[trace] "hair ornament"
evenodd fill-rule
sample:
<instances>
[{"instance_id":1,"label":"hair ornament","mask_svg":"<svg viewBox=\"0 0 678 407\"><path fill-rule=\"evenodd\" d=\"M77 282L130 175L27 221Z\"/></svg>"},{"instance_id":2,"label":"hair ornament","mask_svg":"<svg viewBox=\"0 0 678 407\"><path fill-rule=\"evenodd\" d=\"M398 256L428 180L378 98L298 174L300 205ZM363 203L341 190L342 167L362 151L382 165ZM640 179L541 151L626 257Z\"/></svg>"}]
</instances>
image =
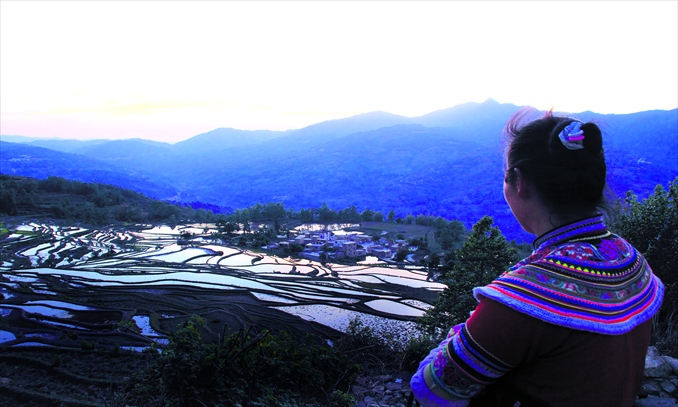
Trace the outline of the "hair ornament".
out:
<instances>
[{"instance_id":1,"label":"hair ornament","mask_svg":"<svg viewBox=\"0 0 678 407\"><path fill-rule=\"evenodd\" d=\"M576 150L584 148L583 142L584 138L584 132L581 128L582 123L578 121L573 121L562 130L558 136L565 147L570 150Z\"/></svg>"}]
</instances>

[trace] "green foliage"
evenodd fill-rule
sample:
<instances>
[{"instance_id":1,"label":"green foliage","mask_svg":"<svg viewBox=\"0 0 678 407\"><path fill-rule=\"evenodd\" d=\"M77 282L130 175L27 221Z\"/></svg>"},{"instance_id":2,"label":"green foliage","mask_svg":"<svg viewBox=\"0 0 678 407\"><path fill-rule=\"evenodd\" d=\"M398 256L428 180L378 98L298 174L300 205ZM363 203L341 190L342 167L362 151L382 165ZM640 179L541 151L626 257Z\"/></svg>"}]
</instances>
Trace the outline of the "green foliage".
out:
<instances>
[{"instance_id":1,"label":"green foliage","mask_svg":"<svg viewBox=\"0 0 678 407\"><path fill-rule=\"evenodd\" d=\"M373 220L373 218L374 212L368 208L361 213L361 216L362 220L368 222Z\"/></svg>"},{"instance_id":2,"label":"green foliage","mask_svg":"<svg viewBox=\"0 0 678 407\"><path fill-rule=\"evenodd\" d=\"M644 255L654 272L666 285L665 305L669 305L673 309L678 308L678 255L678 192L678 177L668 185L668 192L661 185L657 185L653 194L640 202L634 194L628 191L624 208L609 227L616 233L625 239Z\"/></svg>"},{"instance_id":3,"label":"green foliage","mask_svg":"<svg viewBox=\"0 0 678 407\"><path fill-rule=\"evenodd\" d=\"M399 352L402 346L388 334L378 335L373 328L363 323L357 317L350 321L345 334L335 345L338 350L349 356L354 363L359 364L362 370L367 374L382 374L387 371L399 368L400 360Z\"/></svg>"},{"instance_id":4,"label":"green foliage","mask_svg":"<svg viewBox=\"0 0 678 407\"><path fill-rule=\"evenodd\" d=\"M449 222L443 226L438 228L435 232L434 236L436 240L440 245L442 250L448 250L454 247L461 239L462 234L466 232L466 231L461 221L454 220Z\"/></svg>"},{"instance_id":5,"label":"green foliage","mask_svg":"<svg viewBox=\"0 0 678 407\"><path fill-rule=\"evenodd\" d=\"M411 338L404 351L401 364L404 369L412 373L416 371L420 363L430 352L430 351L438 346L438 341L427 335Z\"/></svg>"},{"instance_id":6,"label":"green foliage","mask_svg":"<svg viewBox=\"0 0 678 407\"><path fill-rule=\"evenodd\" d=\"M1 186L0 191L0 213L5 213L12 216L17 214L16 193L14 189L7 189Z\"/></svg>"},{"instance_id":7,"label":"green foliage","mask_svg":"<svg viewBox=\"0 0 678 407\"><path fill-rule=\"evenodd\" d=\"M430 335L437 336L445 333L452 327L468 319L470 312L474 310L477 304L472 292L474 287L487 285L510 267L517 259L516 254L497 227L493 225L493 219L486 215L474 225L471 233L462 246L454 252L447 264L452 266L446 275L446 282L447 286L440 294L433 308L429 309L418 321L421 329Z\"/></svg>"},{"instance_id":8,"label":"green foliage","mask_svg":"<svg viewBox=\"0 0 678 407\"><path fill-rule=\"evenodd\" d=\"M426 238L414 238L416 239L411 239L409 242L409 246L418 247L418 248L427 249L428 247L428 242Z\"/></svg>"},{"instance_id":9,"label":"green foliage","mask_svg":"<svg viewBox=\"0 0 678 407\"><path fill-rule=\"evenodd\" d=\"M297 255L304 250L304 246L298 243L294 242L289 244L289 252L295 255Z\"/></svg>"},{"instance_id":10,"label":"green foliage","mask_svg":"<svg viewBox=\"0 0 678 407\"><path fill-rule=\"evenodd\" d=\"M285 333L275 336L266 332L252 336L250 331L229 335L219 344L206 344L201 341L200 330L205 324L200 317L192 317L176 334L168 346L151 366L130 380L119 397L130 405L201 406L236 406L240 405L261 406L281 406L320 405L319 400L327 401L327 396L338 390L332 398L338 406L347 401L341 394L348 389L360 369L337 350L313 341L311 337L296 341Z\"/></svg>"},{"instance_id":11,"label":"green foliage","mask_svg":"<svg viewBox=\"0 0 678 407\"><path fill-rule=\"evenodd\" d=\"M678 311L678 177L668 185L668 190L664 189L661 185L657 185L653 194L640 202L630 190L619 212L610 225L610 229L625 239L644 255L653 271L664 283L665 289L663 304L659 313L655 318L655 326L653 330L653 339L661 351L675 355L678 342L678 330L674 329L676 316Z\"/></svg>"},{"instance_id":12,"label":"green foliage","mask_svg":"<svg viewBox=\"0 0 678 407\"><path fill-rule=\"evenodd\" d=\"M356 401L355 397L347 393L335 390L332 394L330 399L332 407L350 407L356 405Z\"/></svg>"},{"instance_id":13,"label":"green foliage","mask_svg":"<svg viewBox=\"0 0 678 407\"><path fill-rule=\"evenodd\" d=\"M399 249L395 254L395 260L398 262L402 262L406 259L408 254L408 250L406 249Z\"/></svg>"}]
</instances>

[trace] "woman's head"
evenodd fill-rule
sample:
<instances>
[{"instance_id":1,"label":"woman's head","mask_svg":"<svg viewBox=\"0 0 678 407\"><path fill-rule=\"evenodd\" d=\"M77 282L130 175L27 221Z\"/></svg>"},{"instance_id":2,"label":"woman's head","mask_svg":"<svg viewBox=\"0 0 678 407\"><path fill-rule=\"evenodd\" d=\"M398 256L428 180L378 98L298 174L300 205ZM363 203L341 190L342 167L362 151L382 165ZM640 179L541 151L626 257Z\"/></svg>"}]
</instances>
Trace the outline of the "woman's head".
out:
<instances>
[{"instance_id":1,"label":"woman's head","mask_svg":"<svg viewBox=\"0 0 678 407\"><path fill-rule=\"evenodd\" d=\"M555 214L568 217L587 216L604 206L604 191L606 184L606 168L601 131L595 123L581 123L571 118L554 116L550 111L537 120L526 122L525 118L529 111L521 111L512 117L505 126L505 133L508 143L506 158L507 171L505 182L515 186L517 173L514 169L518 167L521 175L534 185L545 205Z\"/></svg>"}]
</instances>

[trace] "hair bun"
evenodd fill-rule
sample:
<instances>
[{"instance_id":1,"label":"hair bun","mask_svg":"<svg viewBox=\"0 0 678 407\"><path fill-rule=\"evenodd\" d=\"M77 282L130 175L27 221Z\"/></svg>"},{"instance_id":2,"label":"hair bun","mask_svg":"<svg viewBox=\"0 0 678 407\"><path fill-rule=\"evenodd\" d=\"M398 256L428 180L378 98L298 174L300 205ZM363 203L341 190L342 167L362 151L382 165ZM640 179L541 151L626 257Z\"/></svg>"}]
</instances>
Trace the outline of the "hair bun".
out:
<instances>
[{"instance_id":1,"label":"hair bun","mask_svg":"<svg viewBox=\"0 0 678 407\"><path fill-rule=\"evenodd\" d=\"M582 125L581 128L584 132L584 148L596 157L602 151L603 147L602 133L599 127L595 123L589 122Z\"/></svg>"},{"instance_id":2,"label":"hair bun","mask_svg":"<svg viewBox=\"0 0 678 407\"><path fill-rule=\"evenodd\" d=\"M552 111L547 111L542 118L526 123L521 122L525 114L520 112L510 119L505 128L505 133L510 144L507 153L508 168L520 168L524 174L536 187L547 206L556 213L584 216L593 212L604 203L603 191L605 187L607 167L605 162L601 129L594 122L583 123L572 118L553 116ZM514 186L516 181L515 171L509 171L506 175L506 181Z\"/></svg>"}]
</instances>

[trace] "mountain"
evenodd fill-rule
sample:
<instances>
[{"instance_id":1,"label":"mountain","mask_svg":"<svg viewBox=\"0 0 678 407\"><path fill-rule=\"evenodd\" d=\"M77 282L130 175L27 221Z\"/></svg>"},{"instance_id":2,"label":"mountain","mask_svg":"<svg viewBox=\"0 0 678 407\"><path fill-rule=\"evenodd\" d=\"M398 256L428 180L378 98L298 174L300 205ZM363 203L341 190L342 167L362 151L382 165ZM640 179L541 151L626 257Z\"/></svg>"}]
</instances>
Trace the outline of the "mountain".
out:
<instances>
[{"instance_id":1,"label":"mountain","mask_svg":"<svg viewBox=\"0 0 678 407\"><path fill-rule=\"evenodd\" d=\"M173 146L174 151L184 154L202 153L210 151L215 151L233 147L258 144L265 141L285 136L290 131L280 131L260 130L252 131L229 128L219 128L208 132L200 134L186 140L175 143Z\"/></svg>"},{"instance_id":2,"label":"mountain","mask_svg":"<svg viewBox=\"0 0 678 407\"><path fill-rule=\"evenodd\" d=\"M469 102L446 109L436 111L414 118L413 121L428 127L450 127L458 129L467 140L495 147L501 146L501 136L503 128L510 117L518 111L521 107L511 104L500 104L491 98L482 103Z\"/></svg>"},{"instance_id":3,"label":"mountain","mask_svg":"<svg viewBox=\"0 0 678 407\"><path fill-rule=\"evenodd\" d=\"M611 114L605 115L589 112L580 113L573 115L582 120L596 122L604 133L606 145L606 152L613 152L617 155L626 154L629 160L635 159L673 170L678 170L678 108L670 111L656 110L620 115Z\"/></svg>"},{"instance_id":4,"label":"mountain","mask_svg":"<svg viewBox=\"0 0 678 407\"><path fill-rule=\"evenodd\" d=\"M317 144L358 132L368 131L400 124L410 124L415 122L410 118L381 111L377 111L355 115L347 118L324 121L304 128L292 131L288 137L276 140L272 145L279 144Z\"/></svg>"},{"instance_id":5,"label":"mountain","mask_svg":"<svg viewBox=\"0 0 678 407\"><path fill-rule=\"evenodd\" d=\"M80 140L70 139L66 140L52 139L47 139L43 140L34 140L24 143L31 146L47 148L58 151L67 152L73 152L79 149L106 143L110 142L111 140L100 139L94 140Z\"/></svg>"},{"instance_id":6,"label":"mountain","mask_svg":"<svg viewBox=\"0 0 678 407\"><path fill-rule=\"evenodd\" d=\"M105 165L111 180L114 173L120 174L125 185L114 181L110 183L138 190L155 197L186 202L198 201L238 208L246 207L259 202L282 202L293 209L320 207L324 201L332 208L341 209L354 205L361 211L366 208L386 212L393 208L399 216L421 213L458 219L470 226L485 214L491 215L510 239L530 240L513 218L503 198L502 147L501 136L506 120L522 107L510 104L501 104L491 99L481 103L468 103L412 118L381 112L374 112L320 123L301 129L281 132L217 129L173 145L139 140L119 140L77 148L83 155L70 155L72 161L64 164L70 175L53 163L48 166L24 165L21 151L2 148L2 172L39 177L58 175L73 179L87 180L93 169ZM613 196L622 197L630 189L643 199L659 184L666 185L678 175L678 108L670 111L652 111L623 115L604 115L586 112L571 115L599 123L603 131L608 168L608 183ZM130 174L139 179L139 187L130 182Z\"/></svg>"},{"instance_id":7,"label":"mountain","mask_svg":"<svg viewBox=\"0 0 678 407\"><path fill-rule=\"evenodd\" d=\"M108 163L124 167L139 169L143 168L149 157L153 157L157 159L161 157L174 157L175 151L172 144L140 139L113 140L98 144L79 147L71 152L79 154Z\"/></svg>"},{"instance_id":8,"label":"mountain","mask_svg":"<svg viewBox=\"0 0 678 407\"><path fill-rule=\"evenodd\" d=\"M12 142L17 143L24 143L31 142L37 140L43 140L41 139L37 139L33 137L29 137L16 135L0 135L0 141ZM55 140L57 139L53 139L51 140Z\"/></svg>"},{"instance_id":9,"label":"mountain","mask_svg":"<svg viewBox=\"0 0 678 407\"><path fill-rule=\"evenodd\" d=\"M84 182L99 182L134 190L145 194L150 197L168 198L177 194L176 189L171 186L152 179L136 171L105 163L101 161L76 154L65 153L40 147L34 147L23 144L0 141L0 167L5 174L26 176L35 178L44 179L51 175Z\"/></svg>"}]
</instances>

